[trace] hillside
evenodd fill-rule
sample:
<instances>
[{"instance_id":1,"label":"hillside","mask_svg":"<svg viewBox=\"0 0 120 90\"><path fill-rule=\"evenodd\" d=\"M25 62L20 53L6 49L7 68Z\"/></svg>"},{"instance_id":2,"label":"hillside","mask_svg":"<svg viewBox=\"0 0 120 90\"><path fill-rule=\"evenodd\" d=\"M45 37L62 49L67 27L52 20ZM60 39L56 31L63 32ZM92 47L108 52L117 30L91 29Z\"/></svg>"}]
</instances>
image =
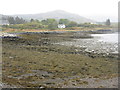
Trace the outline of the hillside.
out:
<instances>
[{"instance_id":1,"label":"hillside","mask_svg":"<svg viewBox=\"0 0 120 90\"><path fill-rule=\"evenodd\" d=\"M30 20L31 18L41 20L49 18L53 18L58 20L62 18L72 20L70 21L74 21L80 23L91 22L95 22L95 21L88 19L84 17L80 16L76 14L71 13L64 11L60 10L57 10L53 11L44 13L36 14L27 14L15 15L11 15L15 17L16 16L22 17L22 18Z\"/></svg>"}]
</instances>

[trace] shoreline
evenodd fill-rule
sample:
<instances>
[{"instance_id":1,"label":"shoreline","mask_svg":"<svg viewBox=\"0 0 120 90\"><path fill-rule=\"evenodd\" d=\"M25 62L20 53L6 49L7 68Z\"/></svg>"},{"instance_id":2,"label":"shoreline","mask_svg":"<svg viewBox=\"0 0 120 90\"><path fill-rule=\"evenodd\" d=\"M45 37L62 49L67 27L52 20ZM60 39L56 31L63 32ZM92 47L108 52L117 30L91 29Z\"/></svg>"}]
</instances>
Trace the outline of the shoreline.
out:
<instances>
[{"instance_id":1,"label":"shoreline","mask_svg":"<svg viewBox=\"0 0 120 90\"><path fill-rule=\"evenodd\" d=\"M79 48L75 50L79 52L81 51L80 48L84 48L82 50L83 53L90 54L92 55L93 53L93 57L97 57L101 56L106 57L104 56L109 57L113 57L118 58L118 43L112 43L103 41L99 41L100 36L98 39L98 37L93 35L93 38L85 38L81 39L83 38L74 39L71 41L67 41L55 43L53 43L58 45L72 46L77 47Z\"/></svg>"},{"instance_id":2,"label":"shoreline","mask_svg":"<svg viewBox=\"0 0 120 90\"><path fill-rule=\"evenodd\" d=\"M113 30L114 32L114 28L108 27L104 27L90 28L82 28L81 26L81 29L71 30L67 29L69 30L65 29L61 29L51 30L46 30L42 29L44 30L38 29L22 29L24 30L16 29L11 29L9 28L2 31L2 32L6 32L10 33L14 32L12 33L17 32L15 33L19 32L17 33L21 32L25 33L23 32L65 32L72 31L72 32L76 31L74 32L79 31L91 31L104 30Z\"/></svg>"},{"instance_id":3,"label":"shoreline","mask_svg":"<svg viewBox=\"0 0 120 90\"><path fill-rule=\"evenodd\" d=\"M74 40L70 41L72 40L68 41L55 43L52 44L56 44L70 46L78 47L78 50L76 49L79 53L79 48L82 48L82 52L88 54L92 54L96 56L94 57L101 55L99 56L103 55L101 56L113 57L115 55L116 58L118 58L118 49L117 45L119 44L115 43L111 43L102 41L98 41L98 39L96 35L97 34L86 34L86 32L80 32L76 34L74 31L75 35L69 37L72 37L70 38ZM38 33L43 34L41 33L46 34L50 34L50 32L26 32L22 33L0 33L0 37L19 37L19 35L26 34L30 33L29 34L33 33L36 34L34 33L38 34L36 33L40 34ZM60 34L60 32L51 32L55 34ZM65 33L67 32L63 32L61 33ZM92 46L91 44L92 42ZM81 53L81 50L80 51Z\"/></svg>"}]
</instances>

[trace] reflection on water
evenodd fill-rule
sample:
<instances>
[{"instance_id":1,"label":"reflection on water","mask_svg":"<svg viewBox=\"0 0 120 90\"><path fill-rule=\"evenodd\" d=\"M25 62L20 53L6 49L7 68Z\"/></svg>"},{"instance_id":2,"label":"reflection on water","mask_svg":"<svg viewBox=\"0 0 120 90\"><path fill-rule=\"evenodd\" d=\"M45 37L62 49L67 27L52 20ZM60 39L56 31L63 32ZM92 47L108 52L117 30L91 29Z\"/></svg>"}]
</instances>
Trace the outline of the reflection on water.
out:
<instances>
[{"instance_id":1,"label":"reflection on water","mask_svg":"<svg viewBox=\"0 0 120 90\"><path fill-rule=\"evenodd\" d=\"M92 34L92 36L100 38L97 40L101 41L113 43L118 43L118 33L114 33L110 34Z\"/></svg>"},{"instance_id":2,"label":"reflection on water","mask_svg":"<svg viewBox=\"0 0 120 90\"><path fill-rule=\"evenodd\" d=\"M85 52L89 52L94 51L96 53L104 53L108 54L111 53L118 54L118 33L113 33L111 34L93 34L91 35L95 38L83 39L74 39L74 41L70 41L55 43L58 44L62 45L71 46L80 47L85 49Z\"/></svg>"}]
</instances>

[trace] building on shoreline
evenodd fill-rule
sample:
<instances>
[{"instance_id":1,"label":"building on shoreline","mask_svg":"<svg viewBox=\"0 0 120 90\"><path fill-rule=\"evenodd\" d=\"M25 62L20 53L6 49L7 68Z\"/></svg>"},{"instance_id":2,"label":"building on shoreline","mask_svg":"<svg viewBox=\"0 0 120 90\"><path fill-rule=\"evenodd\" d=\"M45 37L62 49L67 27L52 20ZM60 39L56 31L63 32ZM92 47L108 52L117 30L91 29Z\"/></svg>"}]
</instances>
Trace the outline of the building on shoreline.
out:
<instances>
[{"instance_id":1,"label":"building on shoreline","mask_svg":"<svg viewBox=\"0 0 120 90\"><path fill-rule=\"evenodd\" d=\"M62 28L60 29L65 28L67 27L63 24L58 24L58 28Z\"/></svg>"}]
</instances>

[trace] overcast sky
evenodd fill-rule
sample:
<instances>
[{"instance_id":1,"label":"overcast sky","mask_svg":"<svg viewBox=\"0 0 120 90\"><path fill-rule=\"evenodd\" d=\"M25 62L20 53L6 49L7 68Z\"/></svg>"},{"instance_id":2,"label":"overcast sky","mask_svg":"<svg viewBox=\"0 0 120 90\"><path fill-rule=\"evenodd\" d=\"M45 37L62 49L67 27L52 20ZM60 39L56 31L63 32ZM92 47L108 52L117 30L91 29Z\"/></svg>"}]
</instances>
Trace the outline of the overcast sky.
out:
<instances>
[{"instance_id":1,"label":"overcast sky","mask_svg":"<svg viewBox=\"0 0 120 90\"><path fill-rule=\"evenodd\" d=\"M116 20L118 16L118 1L120 0L1 0L0 3L0 14L10 15L13 14L31 14L42 13L55 10L62 10L67 11L73 13L79 14L81 16L87 17L92 19L101 20L107 18L111 18L114 22L114 18Z\"/></svg>"}]
</instances>

